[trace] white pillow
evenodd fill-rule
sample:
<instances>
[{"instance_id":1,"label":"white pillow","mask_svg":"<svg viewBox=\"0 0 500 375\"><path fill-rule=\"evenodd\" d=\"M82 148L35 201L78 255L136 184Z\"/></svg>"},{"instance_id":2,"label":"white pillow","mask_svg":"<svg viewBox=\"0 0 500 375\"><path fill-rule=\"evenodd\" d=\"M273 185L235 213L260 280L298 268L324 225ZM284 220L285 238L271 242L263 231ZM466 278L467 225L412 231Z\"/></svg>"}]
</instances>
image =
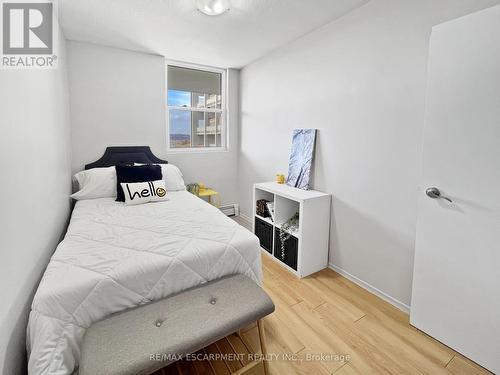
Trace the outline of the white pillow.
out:
<instances>
[{"instance_id":1,"label":"white pillow","mask_svg":"<svg viewBox=\"0 0 500 375\"><path fill-rule=\"evenodd\" d=\"M182 174L179 168L172 164L157 164L161 166L163 180L165 181L166 191L178 191L186 189ZM135 165L142 165L144 164L135 163Z\"/></svg>"},{"instance_id":2,"label":"white pillow","mask_svg":"<svg viewBox=\"0 0 500 375\"><path fill-rule=\"evenodd\" d=\"M102 168L94 168L82 171L74 175L74 177L78 183L79 187L79 191L71 195L71 197L77 200L93 199L98 198L112 197L116 198L116 190L117 180L115 166Z\"/></svg>"},{"instance_id":3,"label":"white pillow","mask_svg":"<svg viewBox=\"0 0 500 375\"><path fill-rule=\"evenodd\" d=\"M168 200L164 180L158 180L156 181L145 182L131 183L121 183L122 188L124 192L125 200L125 205L136 205L151 202L161 201Z\"/></svg>"}]
</instances>

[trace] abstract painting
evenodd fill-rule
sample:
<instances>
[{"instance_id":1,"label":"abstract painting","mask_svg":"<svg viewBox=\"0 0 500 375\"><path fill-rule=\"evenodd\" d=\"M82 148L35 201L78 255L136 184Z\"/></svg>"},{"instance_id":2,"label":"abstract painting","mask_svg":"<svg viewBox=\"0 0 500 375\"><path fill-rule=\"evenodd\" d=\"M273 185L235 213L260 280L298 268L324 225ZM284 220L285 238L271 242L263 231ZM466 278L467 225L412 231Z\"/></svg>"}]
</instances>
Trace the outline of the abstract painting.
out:
<instances>
[{"instance_id":1,"label":"abstract painting","mask_svg":"<svg viewBox=\"0 0 500 375\"><path fill-rule=\"evenodd\" d=\"M290 156L288 174L286 182L287 185L306 190L309 190L309 182L313 158L315 145L316 129L294 129L293 134L292 147Z\"/></svg>"}]
</instances>

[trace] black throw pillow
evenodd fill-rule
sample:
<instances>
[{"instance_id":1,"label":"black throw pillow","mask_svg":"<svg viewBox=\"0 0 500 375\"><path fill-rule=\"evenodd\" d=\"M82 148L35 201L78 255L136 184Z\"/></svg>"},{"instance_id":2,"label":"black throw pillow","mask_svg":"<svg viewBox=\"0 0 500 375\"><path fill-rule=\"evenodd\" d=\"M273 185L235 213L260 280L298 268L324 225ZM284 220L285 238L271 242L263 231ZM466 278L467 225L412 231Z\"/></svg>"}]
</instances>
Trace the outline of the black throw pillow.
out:
<instances>
[{"instance_id":1,"label":"black throw pillow","mask_svg":"<svg viewBox=\"0 0 500 375\"><path fill-rule=\"evenodd\" d=\"M162 175L161 166L157 165L146 165L134 166L116 165L117 185L117 196L116 201L124 202L125 200L124 193L120 183L130 183L145 182L161 180L163 179Z\"/></svg>"}]
</instances>

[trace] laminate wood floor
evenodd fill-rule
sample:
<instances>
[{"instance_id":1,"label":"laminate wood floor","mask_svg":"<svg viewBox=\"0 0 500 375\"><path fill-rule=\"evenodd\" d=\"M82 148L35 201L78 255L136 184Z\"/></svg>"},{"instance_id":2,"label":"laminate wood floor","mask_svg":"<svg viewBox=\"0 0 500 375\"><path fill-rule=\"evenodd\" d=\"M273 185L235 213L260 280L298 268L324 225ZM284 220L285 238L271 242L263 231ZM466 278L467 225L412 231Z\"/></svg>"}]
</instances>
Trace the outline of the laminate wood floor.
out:
<instances>
[{"instance_id":1,"label":"laminate wood floor","mask_svg":"<svg viewBox=\"0 0 500 375\"><path fill-rule=\"evenodd\" d=\"M270 363L271 375L294 374L328 375L377 374L438 374L471 375L491 373L410 325L409 316L330 269L326 269L303 279L297 278L263 253L264 288L276 304L276 312L264 319L268 351L274 356ZM254 352L259 351L257 331L253 326L243 331L242 336ZM226 365L213 374L228 374Z\"/></svg>"},{"instance_id":2,"label":"laminate wood floor","mask_svg":"<svg viewBox=\"0 0 500 375\"><path fill-rule=\"evenodd\" d=\"M245 375L264 375L262 363L254 363L254 357L250 356L256 353L259 353L259 349L254 351L250 344L245 338L241 337L236 334L232 334L216 342L194 354L195 360L184 360L178 361L154 373L153 375L228 375L232 374ZM250 331L257 327L249 327L246 334L248 335Z\"/></svg>"},{"instance_id":3,"label":"laminate wood floor","mask_svg":"<svg viewBox=\"0 0 500 375\"><path fill-rule=\"evenodd\" d=\"M332 270L326 269L303 279L297 279L265 254L263 257L264 287L276 305L276 312L265 319L265 327L268 351L278 353L294 353L304 361L275 360L270 365L272 374L336 374L340 375L363 374L441 374L470 375L491 373L410 325L409 316L393 306L348 280ZM327 358L328 354L339 354Z\"/></svg>"}]
</instances>

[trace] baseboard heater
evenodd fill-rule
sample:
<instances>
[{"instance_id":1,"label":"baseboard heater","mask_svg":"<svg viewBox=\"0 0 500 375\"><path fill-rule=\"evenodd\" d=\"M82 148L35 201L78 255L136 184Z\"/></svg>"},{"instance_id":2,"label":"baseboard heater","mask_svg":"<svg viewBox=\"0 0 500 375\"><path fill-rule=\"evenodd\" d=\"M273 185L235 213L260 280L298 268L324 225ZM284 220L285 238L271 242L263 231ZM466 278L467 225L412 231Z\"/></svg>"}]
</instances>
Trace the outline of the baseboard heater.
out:
<instances>
[{"instance_id":1,"label":"baseboard heater","mask_svg":"<svg viewBox=\"0 0 500 375\"><path fill-rule=\"evenodd\" d=\"M223 213L228 216L238 216L239 214L239 205L237 204L230 204L228 205L224 205L219 207L219 208L221 211Z\"/></svg>"}]
</instances>

